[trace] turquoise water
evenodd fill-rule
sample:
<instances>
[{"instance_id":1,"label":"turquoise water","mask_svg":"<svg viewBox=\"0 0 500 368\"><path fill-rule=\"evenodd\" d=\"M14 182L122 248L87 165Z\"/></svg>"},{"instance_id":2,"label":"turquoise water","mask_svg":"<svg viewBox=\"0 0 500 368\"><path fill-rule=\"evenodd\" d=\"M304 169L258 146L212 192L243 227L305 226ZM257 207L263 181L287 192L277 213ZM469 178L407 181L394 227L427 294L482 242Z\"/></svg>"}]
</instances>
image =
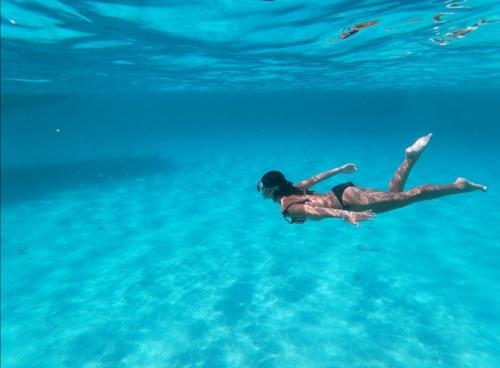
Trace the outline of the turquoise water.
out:
<instances>
[{"instance_id":1,"label":"turquoise water","mask_svg":"<svg viewBox=\"0 0 500 368\"><path fill-rule=\"evenodd\" d=\"M500 181L499 66L500 8L493 2L336 2L250 1L243 4L226 1L186 1L181 5L150 1L91 1L79 4L61 1L2 1L2 44L1 365L11 367L448 367L500 367L500 222L498 185ZM289 226L283 219L276 204L263 200L254 185L265 171L279 168L294 182L349 162L357 163L358 172L331 178L317 187L320 192L346 180L383 190L404 156L404 148L429 131L435 135L412 172L406 188L428 183L450 183L459 175L488 186L488 191L446 197L383 214L357 228L337 219ZM354 25L375 18L379 23L342 40L338 36ZM451 35L482 20L488 20L461 38Z\"/></svg>"},{"instance_id":2,"label":"turquoise water","mask_svg":"<svg viewBox=\"0 0 500 368\"><path fill-rule=\"evenodd\" d=\"M430 87L461 89L498 87L500 82L499 62L500 44L500 12L496 0L431 1L409 0L399 2L374 0L356 1L249 0L244 2L231 0L138 1L116 0L75 2L67 0L4 0L2 4L1 26L2 42L2 86L14 91L49 91L57 93L152 91L234 89L318 89L335 90L344 89ZM338 37L356 25L367 21L378 21L376 25L343 39Z\"/></svg>"}]
</instances>

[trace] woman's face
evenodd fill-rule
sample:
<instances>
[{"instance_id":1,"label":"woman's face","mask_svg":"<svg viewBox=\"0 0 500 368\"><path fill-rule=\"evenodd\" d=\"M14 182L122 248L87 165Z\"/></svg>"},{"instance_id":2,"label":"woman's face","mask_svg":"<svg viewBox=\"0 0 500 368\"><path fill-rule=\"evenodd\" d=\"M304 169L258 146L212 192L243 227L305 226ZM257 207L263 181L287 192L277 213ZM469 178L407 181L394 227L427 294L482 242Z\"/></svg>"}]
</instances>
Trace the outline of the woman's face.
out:
<instances>
[{"instance_id":1,"label":"woman's face","mask_svg":"<svg viewBox=\"0 0 500 368\"><path fill-rule=\"evenodd\" d=\"M273 191L275 191L271 188L267 188L263 186L262 182L259 182L257 185L257 190L262 193L263 198L265 199L269 199L273 198Z\"/></svg>"},{"instance_id":2,"label":"woman's face","mask_svg":"<svg viewBox=\"0 0 500 368\"><path fill-rule=\"evenodd\" d=\"M273 197L273 189L263 188L262 193L263 198L266 199L272 199Z\"/></svg>"}]
</instances>

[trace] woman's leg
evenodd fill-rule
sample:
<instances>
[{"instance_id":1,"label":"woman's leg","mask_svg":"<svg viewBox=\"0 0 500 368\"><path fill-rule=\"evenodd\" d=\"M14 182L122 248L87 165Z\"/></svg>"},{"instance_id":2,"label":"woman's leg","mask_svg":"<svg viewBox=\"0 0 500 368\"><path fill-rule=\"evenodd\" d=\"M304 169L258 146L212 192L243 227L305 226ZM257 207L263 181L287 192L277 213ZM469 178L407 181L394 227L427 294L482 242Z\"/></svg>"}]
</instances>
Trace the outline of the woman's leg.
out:
<instances>
[{"instance_id":1,"label":"woman's leg","mask_svg":"<svg viewBox=\"0 0 500 368\"><path fill-rule=\"evenodd\" d=\"M477 190L486 191L486 186L473 183L463 178L457 178L453 184L439 185L424 185L405 192L393 193L388 193L379 191L365 190L363 188L351 187L345 189L343 196L343 200L344 204L349 206L349 210L358 211L372 210L377 213L384 212L406 206L415 202L433 199L448 195L469 192Z\"/></svg>"},{"instance_id":2,"label":"woman's leg","mask_svg":"<svg viewBox=\"0 0 500 368\"><path fill-rule=\"evenodd\" d=\"M420 138L410 147L406 148L405 153L405 158L394 174L390 182L389 187L389 192L395 193L404 191L404 186L408 178L411 169L417 161L432 137L432 133L427 135Z\"/></svg>"}]
</instances>

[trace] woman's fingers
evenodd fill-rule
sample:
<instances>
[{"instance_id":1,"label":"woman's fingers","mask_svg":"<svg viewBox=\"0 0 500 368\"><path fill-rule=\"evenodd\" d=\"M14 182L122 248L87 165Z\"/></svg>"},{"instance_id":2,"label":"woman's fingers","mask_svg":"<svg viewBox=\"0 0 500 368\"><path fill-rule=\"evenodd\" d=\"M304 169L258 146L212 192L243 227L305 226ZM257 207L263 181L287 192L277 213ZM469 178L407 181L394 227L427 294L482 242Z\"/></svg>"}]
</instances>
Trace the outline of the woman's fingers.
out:
<instances>
[{"instance_id":1,"label":"woman's fingers","mask_svg":"<svg viewBox=\"0 0 500 368\"><path fill-rule=\"evenodd\" d=\"M359 220L370 220L374 218L375 216L375 215L371 210L369 211L364 211L359 213L360 215L358 219Z\"/></svg>"},{"instance_id":2,"label":"woman's fingers","mask_svg":"<svg viewBox=\"0 0 500 368\"><path fill-rule=\"evenodd\" d=\"M357 171L357 168L355 164L348 164L344 165L344 168L345 172L350 173Z\"/></svg>"},{"instance_id":3,"label":"woman's fingers","mask_svg":"<svg viewBox=\"0 0 500 368\"><path fill-rule=\"evenodd\" d=\"M349 216L346 219L348 222L358 227L360 226L359 222L361 221L365 221L373 219L374 216L375 218L375 214L373 211L369 210L370 211L356 212L350 212Z\"/></svg>"}]
</instances>

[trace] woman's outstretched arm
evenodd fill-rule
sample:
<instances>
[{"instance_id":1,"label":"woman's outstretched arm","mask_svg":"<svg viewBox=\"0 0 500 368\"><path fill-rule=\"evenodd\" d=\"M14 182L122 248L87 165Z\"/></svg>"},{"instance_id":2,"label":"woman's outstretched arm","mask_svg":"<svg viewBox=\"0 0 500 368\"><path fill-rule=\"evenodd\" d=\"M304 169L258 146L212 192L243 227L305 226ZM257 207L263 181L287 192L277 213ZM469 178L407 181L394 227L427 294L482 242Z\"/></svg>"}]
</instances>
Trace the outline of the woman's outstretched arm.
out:
<instances>
[{"instance_id":1,"label":"woman's outstretched arm","mask_svg":"<svg viewBox=\"0 0 500 368\"><path fill-rule=\"evenodd\" d=\"M303 189L307 189L320 182L324 180L340 173L352 173L358 170L355 164L347 164L340 167L336 168L317 174L310 178L302 181L295 185L295 186Z\"/></svg>"},{"instance_id":2,"label":"woman's outstretched arm","mask_svg":"<svg viewBox=\"0 0 500 368\"><path fill-rule=\"evenodd\" d=\"M293 216L296 215L299 217L305 217L311 220L315 220L317 221L328 218L339 218L344 220L354 225L359 226L359 222L362 221L370 220L376 215L371 211L365 211L359 212L335 209L324 207L318 207L312 206L305 204L296 204L289 209L288 213Z\"/></svg>"}]
</instances>

